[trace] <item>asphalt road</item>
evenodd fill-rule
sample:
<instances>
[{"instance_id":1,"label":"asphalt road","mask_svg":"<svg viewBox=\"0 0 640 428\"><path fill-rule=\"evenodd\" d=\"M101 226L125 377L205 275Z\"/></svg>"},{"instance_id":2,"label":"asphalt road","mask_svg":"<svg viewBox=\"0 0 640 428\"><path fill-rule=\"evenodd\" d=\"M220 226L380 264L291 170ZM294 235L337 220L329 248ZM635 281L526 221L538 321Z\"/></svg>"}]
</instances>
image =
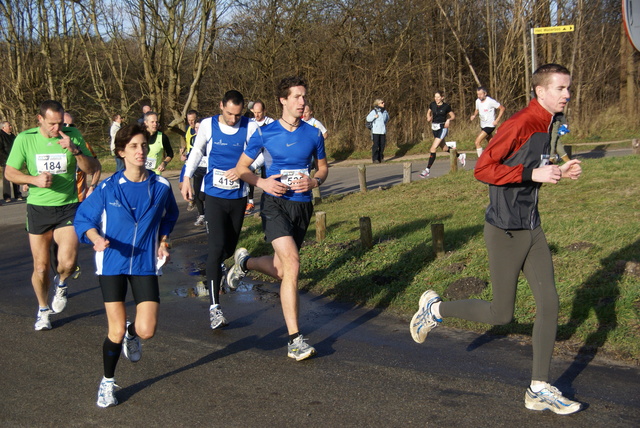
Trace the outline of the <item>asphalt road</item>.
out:
<instances>
[{"instance_id":1,"label":"asphalt road","mask_svg":"<svg viewBox=\"0 0 640 428\"><path fill-rule=\"evenodd\" d=\"M202 230L192 225L194 218L180 201L181 218L173 234L174 250L161 281L161 312L157 337L143 343L143 359L135 365L122 358L116 372L119 406L103 410L95 406L97 387L102 374L101 346L107 330L101 295L93 269L92 249L82 245L79 258L83 271L81 278L70 283L70 301L64 313L53 317L53 330L35 333L33 326L37 304L30 284L31 264L27 235L23 227L25 203L14 203L0 207L0 270L2 277L0 284L0 426L302 426L319 427L366 426L427 426L442 427L491 426L636 427L640 419L639 368L596 359L590 362L575 360L572 355L554 358L551 375L564 392L585 404L585 410L569 417L526 410L522 404L531 369L531 347L514 339L491 338L445 327L434 330L423 345L414 344L408 331L408 320L385 312L336 303L304 292L301 296L301 329L318 351L318 356L299 363L286 357L286 335L276 284L247 283L221 299L229 327L211 332L208 326L208 298L189 296L199 277L191 274L203 266L206 238ZM334 166L323 192L357 190L357 168ZM381 176L402 177L402 164L368 165L367 176L378 185L392 185ZM449 163L439 159L436 165L446 171ZM423 165L414 162L415 176Z\"/></svg>"}]
</instances>

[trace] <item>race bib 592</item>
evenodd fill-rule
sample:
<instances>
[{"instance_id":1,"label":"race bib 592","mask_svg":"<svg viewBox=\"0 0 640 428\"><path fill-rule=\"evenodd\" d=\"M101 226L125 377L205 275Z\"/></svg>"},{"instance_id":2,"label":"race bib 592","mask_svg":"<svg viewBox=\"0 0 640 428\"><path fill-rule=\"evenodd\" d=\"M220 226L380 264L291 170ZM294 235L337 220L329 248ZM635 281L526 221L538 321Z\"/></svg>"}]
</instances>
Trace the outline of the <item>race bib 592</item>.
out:
<instances>
[{"instance_id":1,"label":"race bib 592","mask_svg":"<svg viewBox=\"0 0 640 428\"><path fill-rule=\"evenodd\" d=\"M293 170L280 170L281 176L281 182L289 186L293 185L293 181L298 180L310 173L307 169L295 169Z\"/></svg>"}]
</instances>

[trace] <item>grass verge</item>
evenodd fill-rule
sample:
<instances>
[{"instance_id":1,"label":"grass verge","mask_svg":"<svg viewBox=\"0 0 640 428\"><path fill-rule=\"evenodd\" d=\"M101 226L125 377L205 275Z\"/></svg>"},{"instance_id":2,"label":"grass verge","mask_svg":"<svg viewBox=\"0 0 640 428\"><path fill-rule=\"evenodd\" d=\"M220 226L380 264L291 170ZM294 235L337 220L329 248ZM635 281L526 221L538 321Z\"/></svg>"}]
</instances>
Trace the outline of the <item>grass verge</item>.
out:
<instances>
[{"instance_id":1,"label":"grass verge","mask_svg":"<svg viewBox=\"0 0 640 428\"><path fill-rule=\"evenodd\" d=\"M487 186L474 179L471 171L463 171L437 179L425 180L381 190L326 198L315 210L327 212L327 239L316 243L314 219L301 252L301 287L330 298L360 306L384 309L409 319L416 309L419 296L427 287L443 293L452 282L468 277L475 277L490 283L487 255L483 235L484 211L488 202ZM558 345L572 352L589 355L599 352L610 357L638 364L640 352L640 266L632 262L640 262L640 186L635 179L640 166L640 156L583 160L583 177L577 181L563 181L557 185L544 185L541 193L540 208L543 224L553 255L560 306ZM508 335L531 336L536 307L527 283L522 274L518 284L514 321L506 326L497 327L447 318L445 325L474 331ZM271 253L270 247L264 243L259 219L247 218L240 244L256 254ZM430 226L434 223L444 223L446 256L437 259L432 249ZM374 247L368 250L361 247L359 240L359 218L363 216L370 217L374 233ZM491 289L489 285L477 298L492 299Z\"/></svg>"}]
</instances>

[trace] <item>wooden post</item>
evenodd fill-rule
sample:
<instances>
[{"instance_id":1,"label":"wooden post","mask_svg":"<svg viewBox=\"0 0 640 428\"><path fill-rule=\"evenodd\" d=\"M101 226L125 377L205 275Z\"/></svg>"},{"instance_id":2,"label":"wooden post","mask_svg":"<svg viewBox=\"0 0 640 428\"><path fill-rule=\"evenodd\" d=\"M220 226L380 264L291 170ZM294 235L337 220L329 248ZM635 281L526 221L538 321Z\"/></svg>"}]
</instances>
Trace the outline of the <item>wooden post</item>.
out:
<instances>
[{"instance_id":1,"label":"wooden post","mask_svg":"<svg viewBox=\"0 0 640 428\"><path fill-rule=\"evenodd\" d=\"M439 258L445 255L444 248L444 224L432 224L431 227L433 248L437 258Z\"/></svg>"},{"instance_id":2,"label":"wooden post","mask_svg":"<svg viewBox=\"0 0 640 428\"><path fill-rule=\"evenodd\" d=\"M572 146L568 145L566 146L564 146L565 151L568 157L571 159L573 158L572 150Z\"/></svg>"},{"instance_id":3,"label":"wooden post","mask_svg":"<svg viewBox=\"0 0 640 428\"><path fill-rule=\"evenodd\" d=\"M449 152L450 156L450 172L452 173L456 173L458 169L457 158L457 153L458 155L457 149L453 148L450 148Z\"/></svg>"},{"instance_id":4,"label":"wooden post","mask_svg":"<svg viewBox=\"0 0 640 428\"><path fill-rule=\"evenodd\" d=\"M411 179L412 163L408 162L404 162L406 163L403 163L403 184L410 183L411 183Z\"/></svg>"},{"instance_id":5,"label":"wooden post","mask_svg":"<svg viewBox=\"0 0 640 428\"><path fill-rule=\"evenodd\" d=\"M324 240L326 236L326 212L319 211L315 213L316 219L316 241L320 242Z\"/></svg>"},{"instance_id":6,"label":"wooden post","mask_svg":"<svg viewBox=\"0 0 640 428\"><path fill-rule=\"evenodd\" d=\"M361 192L367 192L366 175L366 166L363 164L357 166L358 172L359 183Z\"/></svg>"},{"instance_id":7,"label":"wooden post","mask_svg":"<svg viewBox=\"0 0 640 428\"><path fill-rule=\"evenodd\" d=\"M640 140L636 138L634 139L632 139L632 153L635 154L640 154Z\"/></svg>"},{"instance_id":8,"label":"wooden post","mask_svg":"<svg viewBox=\"0 0 640 428\"><path fill-rule=\"evenodd\" d=\"M360 217L359 221L360 229L360 238L363 248L370 249L373 245L372 230L371 225L371 221L369 217Z\"/></svg>"}]
</instances>

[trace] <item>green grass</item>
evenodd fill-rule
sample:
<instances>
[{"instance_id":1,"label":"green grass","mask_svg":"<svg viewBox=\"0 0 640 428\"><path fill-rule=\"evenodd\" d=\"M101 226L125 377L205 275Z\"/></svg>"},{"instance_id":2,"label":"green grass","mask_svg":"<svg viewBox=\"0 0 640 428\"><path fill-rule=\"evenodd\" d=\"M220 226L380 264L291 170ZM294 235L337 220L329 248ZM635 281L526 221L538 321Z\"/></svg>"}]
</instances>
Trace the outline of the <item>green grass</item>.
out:
<instances>
[{"instance_id":1,"label":"green grass","mask_svg":"<svg viewBox=\"0 0 640 428\"><path fill-rule=\"evenodd\" d=\"M490 283L486 250L483 237L484 211L488 202L487 187L474 179L471 171L463 171L437 179L425 180L382 190L326 198L315 210L327 212L327 239L316 243L314 219L307 235L307 241L301 252L301 288L361 307L376 307L409 318L416 309L419 297L425 289L431 288L441 293L454 281L467 277L477 277ZM609 356L637 363L640 352L640 278L624 271L624 261L640 261L640 188L635 173L640 169L640 155L583 161L583 177L577 181L563 181L557 185L544 185L539 206L546 235L553 254L557 286L561 305L558 335L558 344L589 354L596 350ZM496 327L453 319L446 319L446 326L499 334L531 335L535 312L534 302L526 280L520 276L514 321L506 326ZM246 220L240 244L255 254L269 253L272 249L264 243L258 218ZM430 225L441 222L445 228L445 257L436 258L432 249ZM375 245L367 251L359 243L359 219L363 216L371 217ZM446 269L455 263L465 267L456 274ZM488 287L478 298L491 299L491 287Z\"/></svg>"}]
</instances>

